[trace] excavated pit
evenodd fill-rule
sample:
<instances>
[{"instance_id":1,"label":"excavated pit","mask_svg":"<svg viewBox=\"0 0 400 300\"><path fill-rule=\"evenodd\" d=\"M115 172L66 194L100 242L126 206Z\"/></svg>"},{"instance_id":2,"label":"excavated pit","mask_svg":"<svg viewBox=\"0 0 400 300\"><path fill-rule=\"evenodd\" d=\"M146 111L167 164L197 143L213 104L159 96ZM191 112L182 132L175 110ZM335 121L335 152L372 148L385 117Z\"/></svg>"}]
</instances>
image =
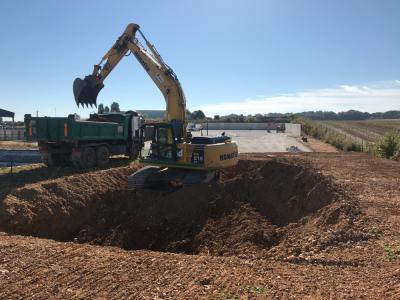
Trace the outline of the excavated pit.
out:
<instances>
[{"instance_id":1,"label":"excavated pit","mask_svg":"<svg viewBox=\"0 0 400 300\"><path fill-rule=\"evenodd\" d=\"M271 248L280 244L287 248L293 243L293 252L298 251L294 236L320 235L327 230L348 230L358 211L343 199L346 198L331 181L310 167L282 160L272 159L264 161L240 160L237 167L223 172L219 182L189 187L174 191L156 191L152 190L130 191L125 188L126 176L133 172L135 168L119 168L112 170L97 172L90 175L79 175L19 188L6 197L0 205L0 231L50 238L62 241L69 241L119 247L127 250L142 249L193 254L226 255L258 255L267 253Z\"/></svg>"}]
</instances>

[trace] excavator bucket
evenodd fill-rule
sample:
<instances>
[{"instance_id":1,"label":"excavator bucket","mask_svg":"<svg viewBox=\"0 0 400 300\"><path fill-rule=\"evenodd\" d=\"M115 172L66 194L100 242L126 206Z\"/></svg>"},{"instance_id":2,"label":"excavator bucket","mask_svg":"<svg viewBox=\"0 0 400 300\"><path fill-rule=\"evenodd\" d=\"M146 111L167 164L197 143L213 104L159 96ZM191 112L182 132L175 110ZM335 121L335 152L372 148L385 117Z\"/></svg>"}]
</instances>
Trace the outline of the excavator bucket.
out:
<instances>
[{"instance_id":1,"label":"excavator bucket","mask_svg":"<svg viewBox=\"0 0 400 300\"><path fill-rule=\"evenodd\" d=\"M100 91L105 85L101 83L96 83L92 76L90 75L84 78L83 80L79 78L75 78L73 85L73 89L75 100L79 108L79 104L88 106L88 105L92 106L93 105L97 106L97 97Z\"/></svg>"}]
</instances>

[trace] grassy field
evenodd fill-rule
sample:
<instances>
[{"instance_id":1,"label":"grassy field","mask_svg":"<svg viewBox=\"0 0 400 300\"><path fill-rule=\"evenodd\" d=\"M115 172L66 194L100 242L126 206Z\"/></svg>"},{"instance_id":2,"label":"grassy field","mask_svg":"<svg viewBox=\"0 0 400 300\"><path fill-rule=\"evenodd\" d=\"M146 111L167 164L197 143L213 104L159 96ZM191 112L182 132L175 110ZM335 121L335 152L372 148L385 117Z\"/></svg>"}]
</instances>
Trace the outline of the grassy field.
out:
<instances>
[{"instance_id":1,"label":"grassy field","mask_svg":"<svg viewBox=\"0 0 400 300\"><path fill-rule=\"evenodd\" d=\"M294 121L301 124L303 133L312 137L319 139L336 147L337 149L345 151L366 152L383 157L390 158L398 160L400 156L400 119L381 119L357 121L319 121L302 118L298 118Z\"/></svg>"},{"instance_id":2,"label":"grassy field","mask_svg":"<svg viewBox=\"0 0 400 300\"><path fill-rule=\"evenodd\" d=\"M394 129L400 131L400 119L378 119L376 120L347 121L314 121L315 123L333 130L348 136L351 139L363 141L371 143L374 143L382 137L385 133Z\"/></svg>"}]
</instances>

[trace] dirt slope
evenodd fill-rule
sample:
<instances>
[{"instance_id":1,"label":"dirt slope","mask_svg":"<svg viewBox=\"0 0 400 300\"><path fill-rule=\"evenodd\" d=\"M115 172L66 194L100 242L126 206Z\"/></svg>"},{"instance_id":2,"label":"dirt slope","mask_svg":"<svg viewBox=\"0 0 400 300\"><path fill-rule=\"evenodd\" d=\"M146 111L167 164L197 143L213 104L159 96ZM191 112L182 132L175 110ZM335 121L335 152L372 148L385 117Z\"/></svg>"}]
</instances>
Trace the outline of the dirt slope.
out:
<instances>
[{"instance_id":1,"label":"dirt slope","mask_svg":"<svg viewBox=\"0 0 400 300\"><path fill-rule=\"evenodd\" d=\"M398 163L372 158L365 155L311 153L295 155L242 155L240 165L235 169L224 172L219 183L173 191L148 191L134 192L121 189L126 177L134 169L120 168L30 184L12 190L2 201L0 209L0 230L10 232L0 236L0 298L34 297L39 298L157 298L208 298L212 299L245 298L377 298L383 296L394 299L400 297L399 237L400 169ZM68 243L14 235L16 233L47 237Z\"/></svg>"},{"instance_id":2,"label":"dirt slope","mask_svg":"<svg viewBox=\"0 0 400 300\"><path fill-rule=\"evenodd\" d=\"M298 264L269 260L252 260L229 257L195 256L146 251L124 251L114 248L83 245L72 243L59 243L46 240L18 237L2 236L0 252L3 272L0 276L1 287L0 294L2 298L15 298L26 297L39 299L48 298L99 298L116 299L129 298L160 299L164 298L175 299L196 299L200 298L225 299L237 297L282 298L296 297L300 299L357 298L365 297L376 299L385 295L393 299L400 294L395 289L399 279L399 273L390 268L371 270L371 266L345 266L341 267L316 264Z\"/></svg>"}]
</instances>

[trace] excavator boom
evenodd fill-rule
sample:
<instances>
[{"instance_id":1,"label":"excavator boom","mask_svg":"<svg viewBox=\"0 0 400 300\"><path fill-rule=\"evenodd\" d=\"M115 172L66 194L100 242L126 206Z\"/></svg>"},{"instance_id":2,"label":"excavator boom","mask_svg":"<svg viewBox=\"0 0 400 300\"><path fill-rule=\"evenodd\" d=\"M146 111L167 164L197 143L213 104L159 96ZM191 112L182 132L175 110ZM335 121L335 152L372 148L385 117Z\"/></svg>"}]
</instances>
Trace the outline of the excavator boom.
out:
<instances>
[{"instance_id":1,"label":"excavator boom","mask_svg":"<svg viewBox=\"0 0 400 300\"><path fill-rule=\"evenodd\" d=\"M122 58L132 53L164 96L166 103L166 122L145 123L142 127L140 140L150 140L149 150L145 156L140 155L142 164L153 166L141 170L132 175L129 180L134 188L152 186L166 182L175 186L189 185L200 182L208 182L215 177L219 169L234 166L238 160L238 145L227 136L215 137L193 137L186 130L186 100L180 83L175 73L164 61L154 46L147 39L136 24L129 24L123 33L95 67L92 73L83 79L78 78L74 80L73 91L77 105L96 105L98 94L104 86L104 81ZM145 42L146 47L142 45L136 37L137 32Z\"/></svg>"},{"instance_id":2,"label":"excavator boom","mask_svg":"<svg viewBox=\"0 0 400 300\"><path fill-rule=\"evenodd\" d=\"M166 119L170 122L177 122L181 123L183 127L186 122L186 100L180 83L176 75L173 71L164 61L154 46L147 39L140 30L138 24L129 24L123 33L117 40L107 53L103 57L99 64L95 65L92 74L85 77L84 79L76 78L73 85L73 90L76 103L83 105L97 105L97 97L99 93L104 86L104 81L114 68L129 51L133 54L157 86L163 95L167 105L167 114ZM142 36L146 43L147 49L142 45L136 37L137 31Z\"/></svg>"}]
</instances>

